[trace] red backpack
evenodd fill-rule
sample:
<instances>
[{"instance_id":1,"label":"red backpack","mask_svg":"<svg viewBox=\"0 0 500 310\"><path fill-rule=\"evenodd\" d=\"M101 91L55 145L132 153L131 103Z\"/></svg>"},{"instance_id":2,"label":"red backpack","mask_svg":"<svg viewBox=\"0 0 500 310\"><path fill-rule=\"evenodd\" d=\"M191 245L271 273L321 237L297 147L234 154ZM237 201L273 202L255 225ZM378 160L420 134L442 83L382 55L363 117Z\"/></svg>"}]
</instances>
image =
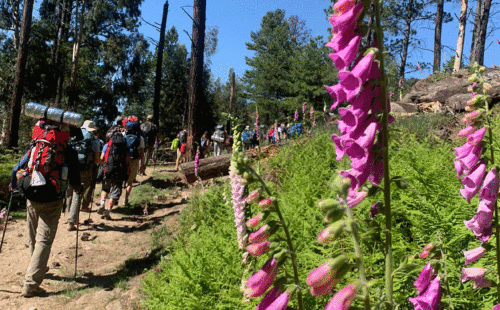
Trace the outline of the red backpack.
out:
<instances>
[{"instance_id":1,"label":"red backpack","mask_svg":"<svg viewBox=\"0 0 500 310\"><path fill-rule=\"evenodd\" d=\"M32 144L29 151L29 158L26 169L23 174L20 180L21 184L20 187L27 199L40 202L45 202L54 201L63 197L65 193L67 185L67 167L64 166L65 161L64 152L70 137L69 127L66 125L46 120L41 120L34 125L32 136Z\"/></svg>"}]
</instances>

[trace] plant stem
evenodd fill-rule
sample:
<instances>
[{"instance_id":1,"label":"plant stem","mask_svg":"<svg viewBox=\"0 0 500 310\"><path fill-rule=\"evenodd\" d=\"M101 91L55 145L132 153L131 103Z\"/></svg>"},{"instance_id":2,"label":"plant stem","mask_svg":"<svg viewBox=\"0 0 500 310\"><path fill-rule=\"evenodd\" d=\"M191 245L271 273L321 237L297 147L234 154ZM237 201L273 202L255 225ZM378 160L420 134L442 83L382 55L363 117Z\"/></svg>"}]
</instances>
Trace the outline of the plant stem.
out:
<instances>
[{"instance_id":1,"label":"plant stem","mask_svg":"<svg viewBox=\"0 0 500 310\"><path fill-rule=\"evenodd\" d=\"M365 271L362 261L362 253L360 243L360 237L357 225L354 219L353 213L351 208L344 203L344 210L347 215L350 224L352 240L353 240L354 251L356 255L356 264L363 287L363 296L365 308L366 310L370 310L370 300Z\"/></svg>"},{"instance_id":2,"label":"plant stem","mask_svg":"<svg viewBox=\"0 0 500 310\"><path fill-rule=\"evenodd\" d=\"M445 284L447 288L449 301L449 307L451 310L455 309L452 302L451 290L450 290L446 267L446 256L441 245L440 244L440 251L442 256L442 260L444 277ZM438 236L439 243L442 244L442 242L439 233Z\"/></svg>"},{"instance_id":3,"label":"plant stem","mask_svg":"<svg viewBox=\"0 0 500 310\"><path fill-rule=\"evenodd\" d=\"M289 231L288 226L285 222L282 214L277 203L274 208L279 218L281 224L285 233L287 246L290 253L292 264L294 275L294 282L297 288L298 288L297 293L298 304L299 310L303 310L304 308L303 306L302 293L300 289L299 282L298 269L297 265L296 254L294 250ZM257 177L259 181L263 186L266 192L270 197L272 194L260 175L259 175L252 169L249 170Z\"/></svg>"},{"instance_id":4,"label":"plant stem","mask_svg":"<svg viewBox=\"0 0 500 310\"><path fill-rule=\"evenodd\" d=\"M499 218L497 204L497 200L495 200L494 205L494 217L495 219L493 224L495 233L495 241L496 245L495 250L496 254L497 276L497 302L500 302L500 239ZM489 102L488 97L485 100L486 118L488 126L488 134L490 153L490 159L492 166L495 166L494 154L493 141L493 137L491 120L489 114ZM487 96L487 90L486 92L483 87L483 95ZM482 78L482 73L481 75L481 81L484 86L484 82Z\"/></svg>"},{"instance_id":5,"label":"plant stem","mask_svg":"<svg viewBox=\"0 0 500 310\"><path fill-rule=\"evenodd\" d=\"M385 287L387 300L386 303L386 309L391 310L393 307L393 289L392 266L392 222L390 188L389 160L388 143L389 139L388 124L387 90L386 87L387 83L386 79L384 63L384 57L383 34L381 26L381 8L383 0L374 0L376 27L375 31L377 43L379 51L379 62L381 86L381 99L384 107L382 124L383 154L384 182L384 196L385 220L386 227L385 231L386 239L386 256L385 263L386 267L385 272Z\"/></svg>"}]
</instances>

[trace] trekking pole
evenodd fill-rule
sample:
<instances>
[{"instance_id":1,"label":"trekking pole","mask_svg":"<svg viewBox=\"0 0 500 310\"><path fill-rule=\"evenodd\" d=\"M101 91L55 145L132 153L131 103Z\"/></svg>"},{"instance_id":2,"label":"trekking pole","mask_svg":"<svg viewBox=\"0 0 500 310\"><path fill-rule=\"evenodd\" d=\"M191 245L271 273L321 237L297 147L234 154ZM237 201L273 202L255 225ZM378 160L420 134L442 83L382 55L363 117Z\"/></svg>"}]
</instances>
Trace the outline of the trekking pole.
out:
<instances>
[{"instance_id":1,"label":"trekking pole","mask_svg":"<svg viewBox=\"0 0 500 310\"><path fill-rule=\"evenodd\" d=\"M13 194L11 194L9 201L8 208L7 206L7 211L5 221L3 227L3 231L2 238L0 244L0 254L1 252L1 251L5 235L5 233L7 228L7 224L9 216L10 209L12 201Z\"/></svg>"}]
</instances>

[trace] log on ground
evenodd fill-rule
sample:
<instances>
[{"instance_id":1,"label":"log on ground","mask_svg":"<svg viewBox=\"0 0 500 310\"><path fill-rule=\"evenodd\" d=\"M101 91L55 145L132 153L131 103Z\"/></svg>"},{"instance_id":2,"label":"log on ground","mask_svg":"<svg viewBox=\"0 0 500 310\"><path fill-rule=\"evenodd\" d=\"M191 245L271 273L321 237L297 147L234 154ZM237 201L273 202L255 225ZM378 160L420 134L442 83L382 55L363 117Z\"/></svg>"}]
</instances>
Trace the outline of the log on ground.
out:
<instances>
[{"instance_id":1,"label":"log on ground","mask_svg":"<svg viewBox=\"0 0 500 310\"><path fill-rule=\"evenodd\" d=\"M225 154L220 156L201 159L199 160L198 176L201 180L205 180L217 177L224 176L229 174L229 170L231 154ZM187 183L194 183L197 179L194 174L195 162L191 161L180 165L181 171L183 173Z\"/></svg>"}]
</instances>

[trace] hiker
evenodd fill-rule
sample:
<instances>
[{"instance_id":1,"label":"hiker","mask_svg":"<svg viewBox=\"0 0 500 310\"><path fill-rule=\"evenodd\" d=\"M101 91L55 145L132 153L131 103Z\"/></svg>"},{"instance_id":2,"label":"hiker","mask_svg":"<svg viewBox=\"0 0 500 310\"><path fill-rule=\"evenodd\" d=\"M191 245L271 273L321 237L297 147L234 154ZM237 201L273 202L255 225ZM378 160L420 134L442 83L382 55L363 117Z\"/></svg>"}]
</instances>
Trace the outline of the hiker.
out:
<instances>
[{"instance_id":1,"label":"hiker","mask_svg":"<svg viewBox=\"0 0 500 310\"><path fill-rule=\"evenodd\" d=\"M148 164L152 157L155 147L160 139L159 131L157 127L154 123L153 115L148 115L145 123L141 124L141 128L143 135L145 139L145 161L141 161L141 168L138 175L145 175L145 170Z\"/></svg>"},{"instance_id":2,"label":"hiker","mask_svg":"<svg viewBox=\"0 0 500 310\"><path fill-rule=\"evenodd\" d=\"M177 137L179 141L177 150L176 167L175 167L177 172L179 169L179 165L180 163L184 163L187 157L186 153L187 143L187 132L186 128L184 128L178 133Z\"/></svg>"},{"instance_id":3,"label":"hiker","mask_svg":"<svg viewBox=\"0 0 500 310\"><path fill-rule=\"evenodd\" d=\"M40 287L47 271L47 265L62 209L68 181L75 192L81 193L81 186L77 152L67 144L70 137L69 127L64 124L58 123L41 118L34 126L32 134L32 145L26 154L13 169L9 189L14 190L19 189L24 195L27 200L27 223L29 235L29 245L31 257L24 280L21 296L28 297L43 295L45 291Z\"/></svg>"},{"instance_id":4,"label":"hiker","mask_svg":"<svg viewBox=\"0 0 500 310\"><path fill-rule=\"evenodd\" d=\"M200 143L200 158L204 158L209 154L210 150L210 142L209 135L207 131L205 131L201 138Z\"/></svg>"},{"instance_id":5,"label":"hiker","mask_svg":"<svg viewBox=\"0 0 500 310\"><path fill-rule=\"evenodd\" d=\"M110 214L113 207L118 204L119 199L122 193L122 189L125 181L127 181L130 173L130 154L126 139L122 132L121 121L110 134L108 142L104 146L101 153L101 160L103 163L103 177L101 194L100 207L97 212L97 214L102 215L104 219L111 220ZM108 208L106 211L106 200L110 198Z\"/></svg>"},{"instance_id":6,"label":"hiker","mask_svg":"<svg viewBox=\"0 0 500 310\"><path fill-rule=\"evenodd\" d=\"M214 141L214 156L220 156L223 148L224 148L225 144L226 136L223 125L218 125L215 131L212 136L212 141Z\"/></svg>"},{"instance_id":7,"label":"hiker","mask_svg":"<svg viewBox=\"0 0 500 310\"><path fill-rule=\"evenodd\" d=\"M272 126L269 128L268 135L268 140L269 144L273 144L274 142L274 126Z\"/></svg>"},{"instance_id":8,"label":"hiker","mask_svg":"<svg viewBox=\"0 0 500 310\"><path fill-rule=\"evenodd\" d=\"M99 140L93 134L97 129L94 122L87 119L81 127L83 138L76 141L72 141L71 144L78 154L78 159L80 168L81 190L82 190L81 194L75 190L70 186L68 190L68 205L69 207L67 225L68 223L68 231L72 231L76 230L75 223L78 223L80 207L81 204L81 210L88 210L91 202L97 174L97 168L100 163L100 151L101 149Z\"/></svg>"},{"instance_id":9,"label":"hiker","mask_svg":"<svg viewBox=\"0 0 500 310\"><path fill-rule=\"evenodd\" d=\"M251 131L251 142L250 146L252 149L259 146L259 142L258 135L256 130L252 130L254 131Z\"/></svg>"},{"instance_id":10,"label":"hiker","mask_svg":"<svg viewBox=\"0 0 500 310\"><path fill-rule=\"evenodd\" d=\"M249 126L246 126L244 131L242 133L242 151L244 152L250 148L252 134L250 131L250 130Z\"/></svg>"},{"instance_id":11,"label":"hiker","mask_svg":"<svg viewBox=\"0 0 500 310\"><path fill-rule=\"evenodd\" d=\"M140 124L137 118L133 116L129 118L125 124L125 131L124 135L126 139L127 146L129 150L130 161L129 164L129 176L126 183L125 198L125 205L128 205L129 201L129 197L131 192L133 183L135 180L139 170L140 162L144 162L145 139L143 138Z\"/></svg>"}]
</instances>

